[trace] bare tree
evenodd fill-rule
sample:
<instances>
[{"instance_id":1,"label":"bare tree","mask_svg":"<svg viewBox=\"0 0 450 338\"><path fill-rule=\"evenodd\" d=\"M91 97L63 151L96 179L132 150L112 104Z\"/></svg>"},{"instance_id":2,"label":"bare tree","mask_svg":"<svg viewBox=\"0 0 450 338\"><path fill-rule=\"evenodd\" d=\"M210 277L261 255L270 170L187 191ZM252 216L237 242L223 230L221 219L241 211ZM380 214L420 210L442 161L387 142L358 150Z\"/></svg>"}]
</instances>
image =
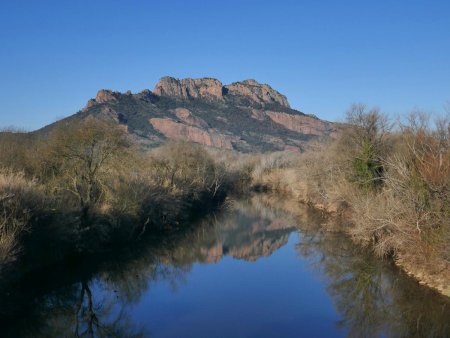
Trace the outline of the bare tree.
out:
<instances>
[{"instance_id":1,"label":"bare tree","mask_svg":"<svg viewBox=\"0 0 450 338\"><path fill-rule=\"evenodd\" d=\"M83 220L87 219L90 211L101 199L105 191L106 179L111 172L115 164L126 152L130 145L124 132L116 126L94 118L88 118L74 127L66 128L58 131L49 139L52 144L52 151L54 166L58 172L57 176L61 177L60 181L63 189L70 192L77 200L82 213Z\"/></svg>"}]
</instances>

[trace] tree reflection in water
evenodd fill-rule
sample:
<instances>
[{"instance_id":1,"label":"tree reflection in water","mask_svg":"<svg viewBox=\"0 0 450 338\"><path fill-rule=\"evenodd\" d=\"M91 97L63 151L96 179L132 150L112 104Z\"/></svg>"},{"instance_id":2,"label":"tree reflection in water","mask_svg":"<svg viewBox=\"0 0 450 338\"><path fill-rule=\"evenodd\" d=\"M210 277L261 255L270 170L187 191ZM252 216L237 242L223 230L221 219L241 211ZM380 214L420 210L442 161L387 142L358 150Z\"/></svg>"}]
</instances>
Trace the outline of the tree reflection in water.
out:
<instances>
[{"instance_id":1,"label":"tree reflection in water","mask_svg":"<svg viewBox=\"0 0 450 338\"><path fill-rule=\"evenodd\" d=\"M323 276L327 285L327 290L334 300L336 307L342 318L337 326L347 329L349 337L377 337L381 336L396 337L450 337L450 303L448 299L425 287L421 286L415 281L398 270L391 262L381 260L370 253L353 245L349 239L340 234L323 231L316 225L310 225L300 224L301 239L297 246L298 253L311 262L311 266Z\"/></svg>"},{"instance_id":2,"label":"tree reflection in water","mask_svg":"<svg viewBox=\"0 0 450 338\"><path fill-rule=\"evenodd\" d=\"M108 337L117 336L121 337L125 336L130 337L139 337L144 335L140 333L132 333L132 331L127 323L126 317L122 307L117 314L111 318L112 311L116 304L113 301L106 299L106 301L98 302L94 304L93 295L88 283L84 281L81 284L81 291L76 309L75 336L78 337ZM110 319L106 322L106 318Z\"/></svg>"},{"instance_id":3,"label":"tree reflection in water","mask_svg":"<svg viewBox=\"0 0 450 338\"><path fill-rule=\"evenodd\" d=\"M186 230L165 234L161 237L153 237L129 250L116 255L108 260L93 263L83 262L81 270L61 273L54 271L38 282L30 279L14 290L14 294L18 295L25 289L26 298L17 297L15 313L22 314L5 325L2 333L6 336L59 337L128 337L147 336L148 332L134 328L127 312L128 307L139 300L152 284L163 280L176 289L178 284L183 283L193 264L197 262L209 263L219 261L225 255L250 261L269 255L287 243L289 235L294 229L293 219L276 210L254 208L247 202L235 202L230 210L208 217ZM46 284L50 281L51 287L36 287L36 283ZM31 303L28 311L23 311Z\"/></svg>"},{"instance_id":4,"label":"tree reflection in water","mask_svg":"<svg viewBox=\"0 0 450 338\"><path fill-rule=\"evenodd\" d=\"M97 292L93 292L89 282L83 281L57 291L35 300L31 305L32 310L12 327L2 326L2 336L9 337L145 337L144 330L135 328L127 314L125 306L109 295L103 295Z\"/></svg>"},{"instance_id":5,"label":"tree reflection in water","mask_svg":"<svg viewBox=\"0 0 450 338\"><path fill-rule=\"evenodd\" d=\"M341 317L336 328L344 328L350 337L390 336L395 337L445 337L450 335L450 310L448 300L421 286L400 272L387 261L382 261L357 248L346 238L336 233L322 231L321 224L325 220L310 210L293 205L286 205L287 201L280 203L260 196L248 201L235 202L228 210L204 219L188 229L167 233L160 237L154 236L108 258L93 262L83 262L73 271L54 271L47 276L40 276L40 280L31 278L14 289L8 303L14 303L17 309L2 329L2 337L143 337L151 333L135 325L131 309L154 284L163 281L175 289L185 281L195 263L216 263L226 256L251 262L270 255L288 242L289 235L295 229L299 230L299 242L296 246L297 251L323 279Z\"/></svg>"}]
</instances>

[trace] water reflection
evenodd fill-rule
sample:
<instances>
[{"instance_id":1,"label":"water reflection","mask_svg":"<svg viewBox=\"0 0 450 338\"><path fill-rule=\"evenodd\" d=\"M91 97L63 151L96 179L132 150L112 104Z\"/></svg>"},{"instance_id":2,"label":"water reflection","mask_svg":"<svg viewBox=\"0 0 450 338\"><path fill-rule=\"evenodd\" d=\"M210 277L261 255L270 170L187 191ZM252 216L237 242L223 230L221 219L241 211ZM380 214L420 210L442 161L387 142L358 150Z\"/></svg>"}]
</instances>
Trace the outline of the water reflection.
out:
<instances>
[{"instance_id":1,"label":"water reflection","mask_svg":"<svg viewBox=\"0 0 450 338\"><path fill-rule=\"evenodd\" d=\"M327 290L332 297L338 311L342 318L338 323L338 327L346 329L348 337L450 337L450 299L440 295L428 288L421 286L414 280L397 269L391 262L381 260L368 252L356 246L346 237L338 233L323 230L322 223L329 223L328 219L316 219L316 222L305 222L304 211L300 209L297 213L297 223L301 236L296 248L300 256L308 261L314 271L324 277ZM291 201L278 199L270 196L259 196L260 201L270 206L276 206L281 209L296 210Z\"/></svg>"},{"instance_id":2,"label":"water reflection","mask_svg":"<svg viewBox=\"0 0 450 338\"><path fill-rule=\"evenodd\" d=\"M297 246L300 255L310 260L315 269L321 273L326 279L327 290L332 297L342 318L339 322L339 326L347 329L349 337L377 337L381 336L396 337L448 337L450 333L450 304L449 300L420 285L400 272L388 262L384 262L360 250L339 235L331 233L313 233L303 232L303 239Z\"/></svg>"},{"instance_id":3,"label":"water reflection","mask_svg":"<svg viewBox=\"0 0 450 338\"><path fill-rule=\"evenodd\" d=\"M281 271L291 278L291 282L280 283L280 289L265 287L261 293L270 292L285 300L287 306L277 308L278 316L293 319L284 325L284 332L273 323L272 332L260 308L267 305L266 301L243 300L250 312L238 319L247 331L235 331L237 336L272 336L277 332L282 336L298 336L300 319L295 321L296 314L310 311L300 302L302 287L295 288L296 280L305 280L309 283L318 283L330 295L335 308L319 296L315 301L323 303L330 313L336 312L336 319L330 319L332 325L328 335L359 337L385 336L400 337L445 337L450 335L450 304L448 300L423 287L397 271L391 264L379 260L356 248L344 237L335 233L321 231L320 223L327 221L308 209L299 209L295 204L256 195L250 200L230 203L225 211L206 218L184 231L175 232L161 238L154 237L112 257L91 259L34 276L2 292L2 304L14 304L2 306L2 337L124 337L163 336L171 336L170 331L156 330L141 315L140 308L151 314L155 306L145 305L157 303L156 309L163 310L162 300L156 299L153 290L159 290L162 284L170 286L172 297L182 297L176 290L186 288L195 276L202 281L204 271L199 272L196 265L224 268L231 278L240 271L223 257L239 261L239 268L249 270L261 269L251 281L255 289L262 288L273 273ZM284 272L272 255L291 242L298 257L286 255L279 262L289 261ZM174 317L173 326L179 325L176 308L168 306L169 314ZM319 332L317 326L326 324L311 321L309 332ZM295 268L302 262L307 262L308 274ZM193 296L196 302L204 301L205 294L198 292ZM224 293L214 298L215 303L227 302ZM207 313L202 313L206 318L197 318L197 324L207 321ZM215 287L204 281L200 287ZM190 329L186 327L183 336L189 336ZM263 264L257 265L262 257L267 257ZM217 270L207 270L212 274L218 274ZM208 336L223 336L223 334L208 334ZM264 325L269 329L257 331ZM303 326L308 321L300 321Z\"/></svg>"}]
</instances>

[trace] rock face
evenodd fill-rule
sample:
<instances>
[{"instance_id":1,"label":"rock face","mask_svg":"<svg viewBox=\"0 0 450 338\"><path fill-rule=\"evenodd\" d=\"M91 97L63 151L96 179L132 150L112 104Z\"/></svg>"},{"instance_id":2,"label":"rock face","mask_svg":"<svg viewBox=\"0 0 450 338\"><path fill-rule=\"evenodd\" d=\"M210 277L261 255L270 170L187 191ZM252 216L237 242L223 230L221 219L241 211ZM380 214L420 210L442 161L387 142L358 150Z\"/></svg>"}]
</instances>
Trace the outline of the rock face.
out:
<instances>
[{"instance_id":1,"label":"rock face","mask_svg":"<svg viewBox=\"0 0 450 338\"><path fill-rule=\"evenodd\" d=\"M89 108L93 107L97 104L108 103L117 102L120 97L122 94L118 92L114 92L110 90L99 90L96 95L96 99L90 99L87 103L85 107L84 106L83 111L87 111Z\"/></svg>"},{"instance_id":2,"label":"rock face","mask_svg":"<svg viewBox=\"0 0 450 338\"><path fill-rule=\"evenodd\" d=\"M163 77L156 85L153 91L157 96L167 96L182 99L191 99L191 98L223 101L222 90L223 86L219 80L210 78L190 79L192 78L183 79L179 80L171 77Z\"/></svg>"},{"instance_id":3,"label":"rock face","mask_svg":"<svg viewBox=\"0 0 450 338\"><path fill-rule=\"evenodd\" d=\"M233 138L227 135L222 134L214 129L210 129L206 130L201 128L176 122L167 118L151 118L149 121L154 128L168 138L176 140L190 141L212 147L228 149L233 149L233 146L231 142Z\"/></svg>"},{"instance_id":4,"label":"rock face","mask_svg":"<svg viewBox=\"0 0 450 338\"><path fill-rule=\"evenodd\" d=\"M183 108L176 108L174 112L175 112L175 114L180 120L189 125L201 128L207 128L209 127L207 123L202 119L195 116L187 109Z\"/></svg>"},{"instance_id":5,"label":"rock face","mask_svg":"<svg viewBox=\"0 0 450 338\"><path fill-rule=\"evenodd\" d=\"M289 130L297 132L308 135L315 135L319 136L324 134L332 129L329 123L324 122L316 118L310 117L311 116L294 115L281 112L267 111L266 114L276 123L281 125Z\"/></svg>"},{"instance_id":6,"label":"rock face","mask_svg":"<svg viewBox=\"0 0 450 338\"><path fill-rule=\"evenodd\" d=\"M266 84L261 84L256 81L251 79L240 82L236 82L229 85L225 86L225 92L230 95L242 96L247 98L250 100L262 105L267 104L277 104L288 108L290 107L287 98Z\"/></svg>"},{"instance_id":7,"label":"rock face","mask_svg":"<svg viewBox=\"0 0 450 338\"><path fill-rule=\"evenodd\" d=\"M117 92L114 92L110 90L100 90L99 92L98 90L95 100L98 103L112 102L117 101L118 98L121 94Z\"/></svg>"},{"instance_id":8,"label":"rock face","mask_svg":"<svg viewBox=\"0 0 450 338\"><path fill-rule=\"evenodd\" d=\"M264 111L256 109L251 109L251 117L259 121L263 121L266 120L266 113L265 115Z\"/></svg>"},{"instance_id":9,"label":"rock face","mask_svg":"<svg viewBox=\"0 0 450 338\"><path fill-rule=\"evenodd\" d=\"M289 104L286 97L275 90L266 84L261 84L254 80L245 80L241 82L236 82L229 85L223 86L219 80L211 78L192 79L188 78L182 80L171 77L163 77L156 85L153 92L159 96L163 96L174 97L180 99L202 99L224 101L229 96L236 96L245 98L259 105L272 104L278 104L289 108Z\"/></svg>"}]
</instances>

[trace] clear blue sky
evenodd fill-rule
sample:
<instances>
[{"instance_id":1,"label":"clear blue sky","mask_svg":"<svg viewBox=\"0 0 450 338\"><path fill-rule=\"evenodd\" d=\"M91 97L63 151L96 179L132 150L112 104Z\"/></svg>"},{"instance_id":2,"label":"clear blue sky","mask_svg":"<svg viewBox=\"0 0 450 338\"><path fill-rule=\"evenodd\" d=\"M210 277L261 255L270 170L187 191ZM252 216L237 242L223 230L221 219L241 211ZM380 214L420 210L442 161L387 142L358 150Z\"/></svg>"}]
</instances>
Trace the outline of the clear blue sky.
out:
<instances>
[{"instance_id":1,"label":"clear blue sky","mask_svg":"<svg viewBox=\"0 0 450 338\"><path fill-rule=\"evenodd\" d=\"M0 127L12 125L32 130L45 125L60 117L76 113L101 88L136 92L146 88L152 89L160 77L167 75L178 77L215 77L226 83L251 78L267 83L287 96L293 107L329 120L340 120L351 102L363 102L379 106L388 113L402 113L418 108L437 113L443 112L443 106L450 98L450 1L393 1L319 1L254 1L250 0L208 1L93 1L39 1L1 0L0 5Z\"/></svg>"}]
</instances>

